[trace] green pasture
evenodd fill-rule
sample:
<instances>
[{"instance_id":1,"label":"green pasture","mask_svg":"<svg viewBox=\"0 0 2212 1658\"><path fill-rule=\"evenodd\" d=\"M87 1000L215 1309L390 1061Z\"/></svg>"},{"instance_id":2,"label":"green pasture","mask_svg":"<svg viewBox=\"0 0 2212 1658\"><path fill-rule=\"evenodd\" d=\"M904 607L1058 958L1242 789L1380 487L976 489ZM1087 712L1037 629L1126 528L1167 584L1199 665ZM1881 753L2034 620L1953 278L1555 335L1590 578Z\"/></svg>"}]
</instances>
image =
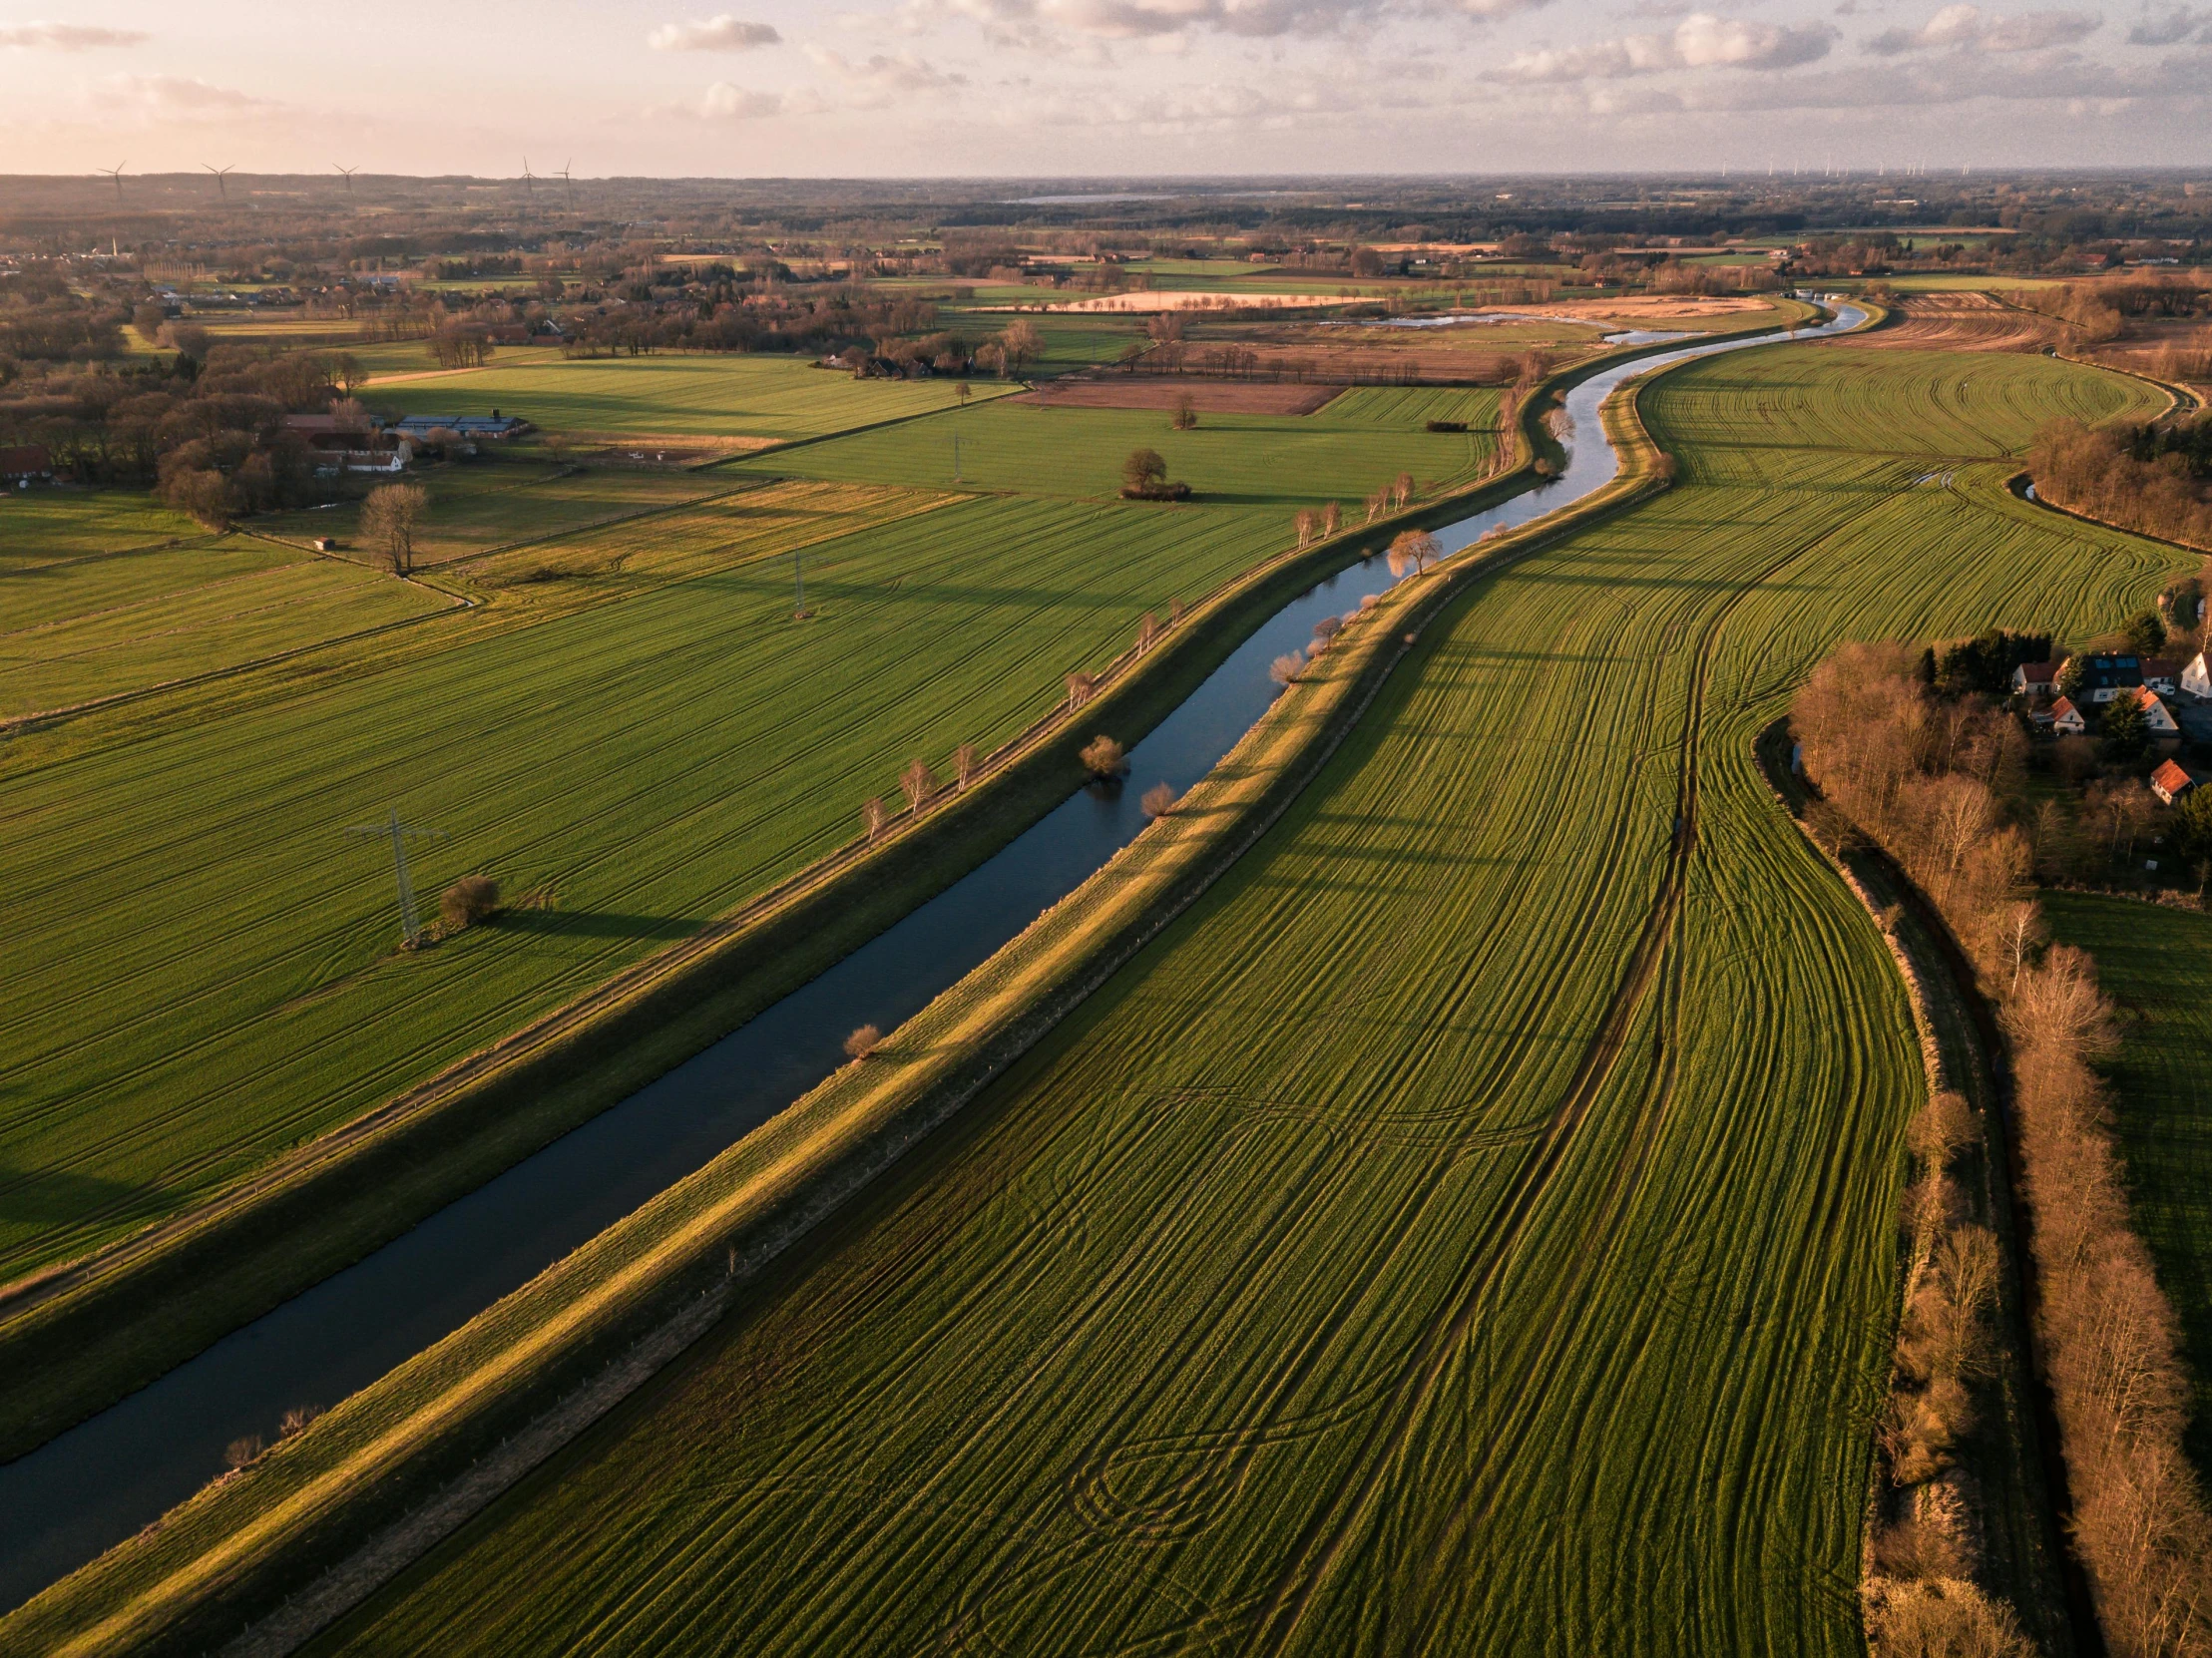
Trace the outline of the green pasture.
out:
<instances>
[{"instance_id":1,"label":"green pasture","mask_svg":"<svg viewBox=\"0 0 2212 1658\"><path fill-rule=\"evenodd\" d=\"M1199 505L1295 509L1336 499L1351 507L1401 472L1411 471L1425 488L1462 486L1480 476L1495 455L1496 392L1371 388L1345 411L1330 418L1203 413L1195 430L1174 431L1169 410L1119 410L1007 401L972 407L948 418L912 423L760 457L725 470L945 488L953 483L953 439L958 436L961 475L968 487L1103 500L1117 497L1125 457L1147 447L1163 456L1171 479L1190 483ZM1462 434L1430 434L1418 428L1441 401L1472 416L1479 429Z\"/></svg>"},{"instance_id":2,"label":"green pasture","mask_svg":"<svg viewBox=\"0 0 2212 1658\"><path fill-rule=\"evenodd\" d=\"M2094 955L2101 984L2124 1012L2122 1047L2109 1072L2135 1227L2153 1252L2158 1279L2182 1322L2186 1360L2196 1380L2189 1448L2201 1477L2212 1478L2212 917L2089 894L2051 891L2040 896L2055 938Z\"/></svg>"},{"instance_id":3,"label":"green pasture","mask_svg":"<svg viewBox=\"0 0 2212 1658\"><path fill-rule=\"evenodd\" d=\"M429 492L430 503L418 542L418 559L427 566L481 553L492 547L559 534L606 519L667 507L731 488L731 480L717 474L600 467L563 472L546 461L542 450L496 451L486 460L428 469L412 478ZM331 506L254 519L253 529L300 543L327 536L337 539L350 557L373 561L375 552L360 546L358 531L359 498Z\"/></svg>"},{"instance_id":4,"label":"green pasture","mask_svg":"<svg viewBox=\"0 0 2212 1658\"><path fill-rule=\"evenodd\" d=\"M451 608L446 597L362 566L235 538L0 574L0 718L55 709L228 667Z\"/></svg>"},{"instance_id":5,"label":"green pasture","mask_svg":"<svg viewBox=\"0 0 2212 1658\"><path fill-rule=\"evenodd\" d=\"M2033 512L1993 486L2050 406L2152 407L2156 394L2043 358L1883 354L1878 389L1846 352L1783 346L1677 372L1646 399L1653 434L1683 467L1677 487L1481 583L1434 624L1315 783L1205 897L945 1129L782 1263L688 1357L311 1650L655 1653L1435 1653L1863 1655L1857 1588L1871 1427L1889 1366L1905 1124L1926 1086L1902 987L1875 925L1779 810L1752 760L1752 740L1833 641L2035 626L2078 637L2139 607L2182 561L2165 550ZM1940 464L1967 483L1916 488Z\"/></svg>"},{"instance_id":6,"label":"green pasture","mask_svg":"<svg viewBox=\"0 0 2212 1658\"><path fill-rule=\"evenodd\" d=\"M0 578L60 562L141 549L182 539L207 540L207 532L185 515L171 511L145 493L63 486L0 491ZM10 608L0 601L0 624L4 626Z\"/></svg>"},{"instance_id":7,"label":"green pasture","mask_svg":"<svg viewBox=\"0 0 2212 1658\"><path fill-rule=\"evenodd\" d=\"M363 390L362 400L377 410L426 414L488 414L492 409L523 416L548 431L640 435L799 439L943 409L955 403L952 380L865 380L788 357L676 354L566 360L547 352L541 362L513 362L498 354L488 367L374 382ZM1013 387L979 380L973 393L987 399Z\"/></svg>"},{"instance_id":8,"label":"green pasture","mask_svg":"<svg viewBox=\"0 0 2212 1658\"><path fill-rule=\"evenodd\" d=\"M406 1088L855 836L865 797L895 794L898 771L916 755L944 770L957 743L998 744L1056 704L1068 670L1102 666L1131 640L1143 613L1190 601L1289 542L1288 513L969 497L951 505L894 491L795 484L566 537L466 568L494 598L489 607L147 706L125 727L81 723L0 749L0 861L12 876L0 1015L0 1280L176 1211L275 1154ZM459 874L485 871L525 906L513 920L410 957L397 954L390 862L345 832L392 809L451 837L422 847L415 880L430 900ZM811 622L792 622L791 549L805 544Z\"/></svg>"}]
</instances>

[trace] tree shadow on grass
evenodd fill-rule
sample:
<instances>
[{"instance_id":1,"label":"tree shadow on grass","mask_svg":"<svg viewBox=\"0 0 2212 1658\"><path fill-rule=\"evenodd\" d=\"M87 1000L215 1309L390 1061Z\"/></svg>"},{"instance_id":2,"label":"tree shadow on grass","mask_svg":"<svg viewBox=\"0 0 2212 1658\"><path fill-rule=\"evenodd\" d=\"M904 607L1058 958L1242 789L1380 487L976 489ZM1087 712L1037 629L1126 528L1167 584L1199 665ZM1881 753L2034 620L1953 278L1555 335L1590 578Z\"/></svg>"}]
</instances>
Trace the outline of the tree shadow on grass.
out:
<instances>
[{"instance_id":1,"label":"tree shadow on grass","mask_svg":"<svg viewBox=\"0 0 2212 1658\"><path fill-rule=\"evenodd\" d=\"M121 1180L64 1169L28 1169L0 1168L0 1228L42 1231L132 1210L158 1197L161 1187L152 1183Z\"/></svg>"}]
</instances>

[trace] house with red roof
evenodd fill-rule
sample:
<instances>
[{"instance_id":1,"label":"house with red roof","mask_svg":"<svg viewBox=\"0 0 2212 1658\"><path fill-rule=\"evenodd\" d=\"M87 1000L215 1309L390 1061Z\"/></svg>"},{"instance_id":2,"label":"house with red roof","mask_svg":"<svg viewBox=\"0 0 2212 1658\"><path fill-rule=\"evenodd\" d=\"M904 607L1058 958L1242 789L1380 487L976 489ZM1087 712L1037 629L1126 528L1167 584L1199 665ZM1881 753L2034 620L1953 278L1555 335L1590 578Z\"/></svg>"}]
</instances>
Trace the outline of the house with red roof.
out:
<instances>
[{"instance_id":1,"label":"house with red roof","mask_svg":"<svg viewBox=\"0 0 2212 1658\"><path fill-rule=\"evenodd\" d=\"M2080 735L2086 732L2086 719L2070 698L2060 696L2050 710L2052 731L2058 735Z\"/></svg>"},{"instance_id":2,"label":"house with red roof","mask_svg":"<svg viewBox=\"0 0 2212 1658\"><path fill-rule=\"evenodd\" d=\"M2194 777L2174 760L2166 759L2152 773L2148 782L2152 790L2165 804L2174 805L2198 786Z\"/></svg>"},{"instance_id":3,"label":"house with red roof","mask_svg":"<svg viewBox=\"0 0 2212 1658\"><path fill-rule=\"evenodd\" d=\"M2012 692L2033 702L2045 701L2054 693L2057 664L2050 661L2019 663L2013 670L2011 682Z\"/></svg>"}]
</instances>

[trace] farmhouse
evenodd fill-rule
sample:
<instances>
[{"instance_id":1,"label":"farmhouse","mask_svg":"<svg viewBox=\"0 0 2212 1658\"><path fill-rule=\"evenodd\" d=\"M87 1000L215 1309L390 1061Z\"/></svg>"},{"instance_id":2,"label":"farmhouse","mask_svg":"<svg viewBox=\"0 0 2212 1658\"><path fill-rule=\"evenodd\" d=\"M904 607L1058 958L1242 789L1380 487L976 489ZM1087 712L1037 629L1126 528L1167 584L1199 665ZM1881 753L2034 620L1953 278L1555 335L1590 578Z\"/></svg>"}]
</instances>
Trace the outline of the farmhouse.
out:
<instances>
[{"instance_id":1,"label":"farmhouse","mask_svg":"<svg viewBox=\"0 0 2212 1658\"><path fill-rule=\"evenodd\" d=\"M2109 702L2123 690L2139 688L2143 682L2140 659L2132 654L2096 654L2068 658L2068 665L2078 665L2081 673L2079 689L2074 694L2090 703L2099 704Z\"/></svg>"},{"instance_id":2,"label":"farmhouse","mask_svg":"<svg viewBox=\"0 0 2212 1658\"><path fill-rule=\"evenodd\" d=\"M2020 663L2013 670L2011 685L2013 693L2035 701L2047 700L2055 690L2056 664L2048 661Z\"/></svg>"},{"instance_id":3,"label":"farmhouse","mask_svg":"<svg viewBox=\"0 0 2212 1658\"><path fill-rule=\"evenodd\" d=\"M2208 662L2208 653L2201 651L2184 667L2179 680L2179 689L2199 698L2212 699L2212 662Z\"/></svg>"},{"instance_id":4,"label":"farmhouse","mask_svg":"<svg viewBox=\"0 0 2212 1658\"><path fill-rule=\"evenodd\" d=\"M2173 805L2197 787L2196 781L2190 773L2172 759L2167 759L2158 766L2149 779L2151 790L2166 804Z\"/></svg>"},{"instance_id":5,"label":"farmhouse","mask_svg":"<svg viewBox=\"0 0 2212 1658\"><path fill-rule=\"evenodd\" d=\"M2070 698L2060 696L2051 708L2051 726L2055 735L2082 735L2086 729L2086 720Z\"/></svg>"},{"instance_id":6,"label":"farmhouse","mask_svg":"<svg viewBox=\"0 0 2212 1658\"><path fill-rule=\"evenodd\" d=\"M25 487L34 482L51 482L53 477L50 451L45 445L24 445L0 448L0 485Z\"/></svg>"},{"instance_id":7,"label":"farmhouse","mask_svg":"<svg viewBox=\"0 0 2212 1658\"><path fill-rule=\"evenodd\" d=\"M530 431L530 423L518 417L503 415L495 408L489 416L403 415L392 422L392 431L420 440L433 431L448 430L467 440L503 440Z\"/></svg>"}]
</instances>

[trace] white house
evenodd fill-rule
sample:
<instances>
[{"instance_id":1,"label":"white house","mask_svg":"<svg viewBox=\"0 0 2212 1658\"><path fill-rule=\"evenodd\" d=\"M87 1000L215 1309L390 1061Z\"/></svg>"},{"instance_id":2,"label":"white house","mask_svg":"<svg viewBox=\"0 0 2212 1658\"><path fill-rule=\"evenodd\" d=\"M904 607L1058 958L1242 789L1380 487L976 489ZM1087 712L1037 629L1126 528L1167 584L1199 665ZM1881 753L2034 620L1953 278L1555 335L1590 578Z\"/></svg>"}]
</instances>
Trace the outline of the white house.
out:
<instances>
[{"instance_id":1,"label":"white house","mask_svg":"<svg viewBox=\"0 0 2212 1658\"><path fill-rule=\"evenodd\" d=\"M2146 687L2139 686L2117 692L2105 711L2112 712L2131 704L2138 705L2142 710L2146 731L2152 739L2176 738L2179 734L2179 727L2171 712L2160 697Z\"/></svg>"},{"instance_id":2,"label":"white house","mask_svg":"<svg viewBox=\"0 0 2212 1658\"><path fill-rule=\"evenodd\" d=\"M2184 667L2179 680L2179 689L2199 698L2212 699L2212 663L2207 660L2208 653L2201 651Z\"/></svg>"},{"instance_id":3,"label":"white house","mask_svg":"<svg viewBox=\"0 0 2212 1658\"><path fill-rule=\"evenodd\" d=\"M2171 759L2166 759L2152 772L2149 782L2150 788L2166 804L2173 805L2197 787L2197 783L2188 771Z\"/></svg>"},{"instance_id":4,"label":"white house","mask_svg":"<svg viewBox=\"0 0 2212 1658\"><path fill-rule=\"evenodd\" d=\"M2070 698L2060 696L2051 708L2051 725L2055 735L2080 735L2086 731L2086 719Z\"/></svg>"},{"instance_id":5,"label":"white house","mask_svg":"<svg viewBox=\"0 0 2212 1658\"><path fill-rule=\"evenodd\" d=\"M2013 671L2011 685L2013 693L2037 702L2048 699L2053 692L2057 665L2048 661L2018 664Z\"/></svg>"}]
</instances>

